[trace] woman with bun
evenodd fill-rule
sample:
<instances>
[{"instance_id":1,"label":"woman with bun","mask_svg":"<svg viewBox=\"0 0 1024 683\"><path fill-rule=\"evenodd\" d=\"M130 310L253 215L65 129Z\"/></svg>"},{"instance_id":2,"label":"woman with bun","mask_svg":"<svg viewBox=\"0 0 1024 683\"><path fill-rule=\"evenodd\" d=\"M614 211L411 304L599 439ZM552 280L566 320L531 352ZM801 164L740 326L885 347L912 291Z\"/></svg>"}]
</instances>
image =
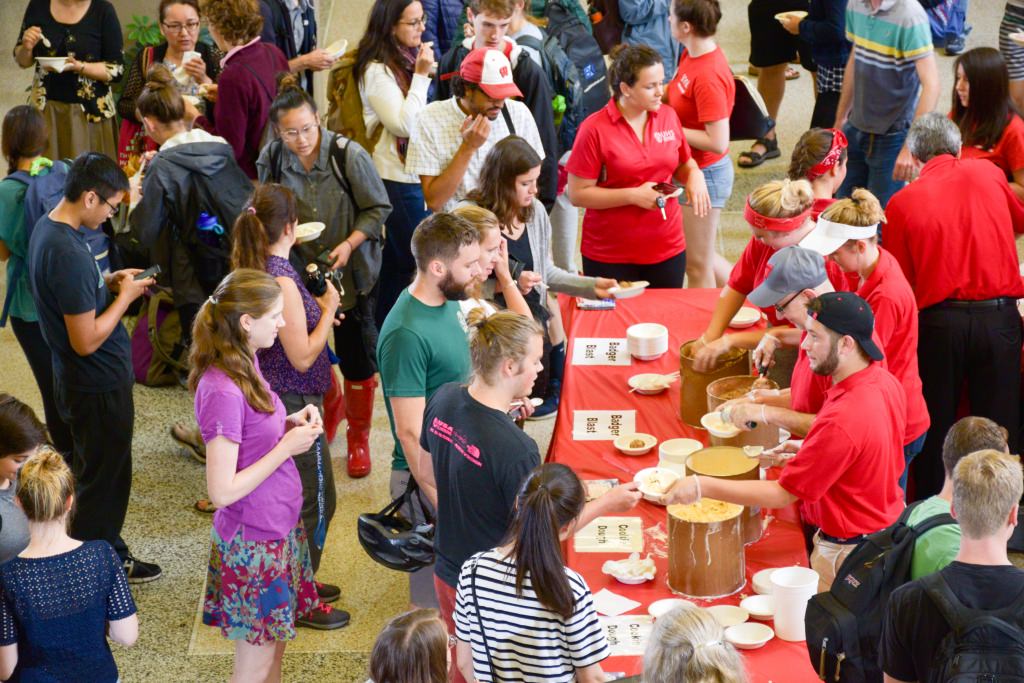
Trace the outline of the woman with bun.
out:
<instances>
[{"instance_id":1,"label":"woman with bun","mask_svg":"<svg viewBox=\"0 0 1024 683\"><path fill-rule=\"evenodd\" d=\"M748 679L742 658L733 645L726 640L723 627L708 611L689 605L682 605L657 618L643 657L643 674L633 679L627 679L622 682L633 681L640 683L661 683L671 681L675 683L747 683Z\"/></svg>"},{"instance_id":2,"label":"woman with bun","mask_svg":"<svg viewBox=\"0 0 1024 683\"><path fill-rule=\"evenodd\" d=\"M606 680L600 663L611 651L596 613L590 591L583 577L563 564L562 545L575 532L585 501L585 489L576 474L565 465L550 462L534 469L519 486L511 527L502 546L474 554L462 566L458 579L455 616L457 665L466 680L505 680L494 672L530 670L538 680L595 683Z\"/></svg>"},{"instance_id":3,"label":"woman with bun","mask_svg":"<svg viewBox=\"0 0 1024 683\"><path fill-rule=\"evenodd\" d=\"M280 183L296 195L299 224L315 221L325 224L321 234L294 247L292 257L305 266L316 262L322 270L335 270L340 276L340 307L345 316L334 330L334 349L344 381L348 475L354 479L371 473L369 438L374 403L376 362L375 355L377 333L375 310L382 255L382 226L391 211L388 194L369 154L360 145L323 127L313 99L299 84L296 75L282 74L279 78L278 94L271 106L269 119L279 137L261 151L258 162L260 182Z\"/></svg>"},{"instance_id":4,"label":"woman with bun","mask_svg":"<svg viewBox=\"0 0 1024 683\"><path fill-rule=\"evenodd\" d=\"M195 321L188 386L195 396L195 414L206 448L207 488L212 502L218 509L214 515L211 550L203 610L203 623L220 628L223 635L236 644L232 681L280 680L282 659L287 641L295 638L295 621L309 616L319 605L307 543L307 534L301 519L302 485L293 456L306 454L324 431L319 411L311 404L290 415L261 373L257 352L272 347L284 323L282 287L267 273L245 268L231 272L202 306Z\"/></svg>"},{"instance_id":5,"label":"woman with bun","mask_svg":"<svg viewBox=\"0 0 1024 683\"><path fill-rule=\"evenodd\" d=\"M732 271L728 283L723 289L710 323L695 345L695 369L706 371L714 367L721 356L734 348L755 348L765 332L759 330L726 334L730 321L743 305L748 295L763 282L769 272L768 261L774 253L785 247L796 245L814 229L814 222L811 216L815 198L809 180L772 180L755 189L747 198L744 217L751 229L752 237ZM777 354L772 378L783 387L788 387L791 364L784 361ZM828 264L829 278L838 291L849 289L841 272L836 264ZM775 306L762 308L771 326L788 325ZM796 350L792 349L791 359L795 360Z\"/></svg>"},{"instance_id":6,"label":"woman with bun","mask_svg":"<svg viewBox=\"0 0 1024 683\"><path fill-rule=\"evenodd\" d=\"M371 7L366 29L360 41L353 70L363 105L363 117L369 139L378 138L372 152L373 162L383 181L393 210L387 218L381 272L381 282L376 311L377 325L381 325L403 289L412 281L417 269L410 245L413 230L428 213L418 175L405 172L405 161L409 138L418 116L426 106L432 73L436 68L432 44L421 41L427 22L423 4L418 0L376 0Z\"/></svg>"},{"instance_id":7,"label":"woman with bun","mask_svg":"<svg viewBox=\"0 0 1024 683\"><path fill-rule=\"evenodd\" d=\"M288 260L296 240L297 212L294 193L279 184L258 185L248 208L240 214L233 227L232 269L246 268L263 271L273 276L281 289L284 321L272 346L257 351L261 372L288 412L294 414L310 404L315 405L322 421L324 396L330 387L332 370L327 347L328 336L338 321L336 315L340 299L336 287L327 279L322 295L314 298L303 279ZM302 520L308 534L311 563L314 574L318 571L329 526L336 508L336 491L327 439L322 434L309 450L293 457L302 483ZM348 623L350 614L326 604L338 600L341 592L336 585L315 582L321 606L309 616L298 621L299 625L322 629L340 628Z\"/></svg>"},{"instance_id":8,"label":"woman with bun","mask_svg":"<svg viewBox=\"0 0 1024 683\"><path fill-rule=\"evenodd\" d=\"M904 451L906 466L900 479L900 486L905 490L910 461L922 450L930 421L918 368L918 310L915 295L899 264L893 256L879 246L877 232L885 217L878 199L866 189L857 188L851 197L837 201L822 213L814 230L802 241L800 246L816 251L837 264L845 272L858 276L857 294L869 303L874 314L875 326L874 331L884 353L888 369L900 382L906 392L907 416L907 430Z\"/></svg>"},{"instance_id":9,"label":"woman with bun","mask_svg":"<svg viewBox=\"0 0 1024 683\"><path fill-rule=\"evenodd\" d=\"M838 129L812 128L802 135L794 148L787 174L788 178L793 181L805 179L811 183L814 199L810 217L815 221L822 212L835 201L834 197L846 176L846 169L848 141L844 133Z\"/></svg>"},{"instance_id":10,"label":"woman with bun","mask_svg":"<svg viewBox=\"0 0 1024 683\"><path fill-rule=\"evenodd\" d=\"M179 312L182 328L181 353L188 349L193 320L200 305L227 271L227 259L211 251L208 245L210 238L217 244L218 236L200 229L201 211L214 218L222 232L231 225L248 200L253 186L235 161L232 149L226 140L197 127L189 128L187 120L196 109L183 98L171 72L164 65L154 65L147 74L145 83L137 98L136 110L146 133L158 146L158 150L143 167L141 174L132 178L130 225L142 244L150 250L151 262L162 267L160 279L171 287L175 307Z\"/></svg>"},{"instance_id":11,"label":"woman with bun","mask_svg":"<svg viewBox=\"0 0 1024 683\"><path fill-rule=\"evenodd\" d=\"M385 625L376 639L370 655L370 680L366 683L448 683L449 634L437 611L432 609L416 609L393 618Z\"/></svg>"},{"instance_id":12,"label":"woman with bun","mask_svg":"<svg viewBox=\"0 0 1024 683\"><path fill-rule=\"evenodd\" d=\"M139 627L138 614L121 561L111 545L104 540L80 541L67 536L67 527L74 505L75 483L70 470L60 454L45 448L28 459L20 470L17 499L27 519L31 540L18 556L0 567L0 679L11 680L16 667L19 681L81 680L86 675L91 682L115 683L120 679L107 639L130 648L137 640Z\"/></svg>"},{"instance_id":13,"label":"woman with bun","mask_svg":"<svg viewBox=\"0 0 1024 683\"><path fill-rule=\"evenodd\" d=\"M680 204L671 185L675 180L682 184L697 216L706 216L711 205L704 177L692 156L676 112L670 107L663 107L665 68L657 51L645 45L619 45L612 51L613 61L608 73L613 96L603 109L593 113L581 124L567 168L569 174L567 192L573 204L586 210L582 225L583 273L630 281L643 280L658 288L680 288L686 272L686 241Z\"/></svg>"}]
</instances>

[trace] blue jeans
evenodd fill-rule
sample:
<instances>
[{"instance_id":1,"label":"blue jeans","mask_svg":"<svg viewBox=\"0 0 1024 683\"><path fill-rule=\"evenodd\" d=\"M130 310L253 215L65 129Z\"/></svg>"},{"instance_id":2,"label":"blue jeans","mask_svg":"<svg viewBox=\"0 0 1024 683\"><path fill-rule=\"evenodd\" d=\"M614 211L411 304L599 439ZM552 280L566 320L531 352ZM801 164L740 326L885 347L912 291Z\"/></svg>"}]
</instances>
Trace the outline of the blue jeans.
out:
<instances>
[{"instance_id":1,"label":"blue jeans","mask_svg":"<svg viewBox=\"0 0 1024 683\"><path fill-rule=\"evenodd\" d=\"M894 180L892 176L897 158L907 136L907 130L883 135L864 132L847 123L843 128L849 142L847 169L847 175L837 194L838 197L849 197L854 188L861 187L866 188L877 197L883 208L893 194L904 186L904 182Z\"/></svg>"},{"instance_id":2,"label":"blue jeans","mask_svg":"<svg viewBox=\"0 0 1024 683\"><path fill-rule=\"evenodd\" d=\"M906 499L906 489L910 465L913 460L923 449L927 434L927 430L912 442L904 446L904 451L905 467L899 479L899 484L904 493Z\"/></svg>"},{"instance_id":3,"label":"blue jeans","mask_svg":"<svg viewBox=\"0 0 1024 683\"><path fill-rule=\"evenodd\" d=\"M926 10L929 20L933 41L936 48L945 46L948 40L955 39L966 35L966 17L968 0L948 0L931 9Z\"/></svg>"},{"instance_id":4,"label":"blue jeans","mask_svg":"<svg viewBox=\"0 0 1024 683\"><path fill-rule=\"evenodd\" d=\"M383 249L376 314L378 330L400 294L411 282L416 272L416 263L411 251L411 237L418 224L430 213L426 207L421 185L417 183L405 183L388 180L383 180L392 210L385 222L385 231L386 237Z\"/></svg>"}]
</instances>

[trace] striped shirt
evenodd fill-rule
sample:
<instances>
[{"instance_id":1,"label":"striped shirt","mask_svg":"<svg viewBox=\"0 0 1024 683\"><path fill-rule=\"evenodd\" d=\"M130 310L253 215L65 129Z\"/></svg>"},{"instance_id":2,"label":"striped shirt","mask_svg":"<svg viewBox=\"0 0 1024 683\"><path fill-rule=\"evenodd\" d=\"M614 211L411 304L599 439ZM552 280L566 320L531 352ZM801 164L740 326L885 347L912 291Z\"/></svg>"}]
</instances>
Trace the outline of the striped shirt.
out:
<instances>
[{"instance_id":1,"label":"striped shirt","mask_svg":"<svg viewBox=\"0 0 1024 683\"><path fill-rule=\"evenodd\" d=\"M583 578L573 570L565 568L575 600L576 610L568 620L542 607L534 592L528 576L524 582L522 598L515 595L515 564L493 549L472 556L463 566L459 577L454 618L458 640L471 643L475 675L478 681L573 683L575 670L596 664L610 655L609 645L595 612L590 591ZM481 629L481 619L496 677L492 677ZM476 586L472 588L474 569Z\"/></svg>"},{"instance_id":2,"label":"striped shirt","mask_svg":"<svg viewBox=\"0 0 1024 683\"><path fill-rule=\"evenodd\" d=\"M876 12L870 0L849 0L846 12L846 36L852 42L855 56L854 84L854 100L849 119L852 125L863 132L878 134L896 133L910 127L917 101L920 84L915 62L933 53L929 21L926 12L917 0L883 0Z\"/></svg>"}]
</instances>

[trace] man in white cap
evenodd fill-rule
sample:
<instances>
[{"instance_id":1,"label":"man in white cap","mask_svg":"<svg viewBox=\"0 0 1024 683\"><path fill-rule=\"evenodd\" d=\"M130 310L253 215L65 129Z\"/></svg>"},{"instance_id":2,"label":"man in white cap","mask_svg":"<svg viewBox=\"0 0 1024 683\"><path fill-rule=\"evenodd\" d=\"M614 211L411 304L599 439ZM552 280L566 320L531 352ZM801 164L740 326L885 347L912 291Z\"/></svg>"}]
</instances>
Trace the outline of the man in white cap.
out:
<instances>
[{"instance_id":1,"label":"man in white cap","mask_svg":"<svg viewBox=\"0 0 1024 683\"><path fill-rule=\"evenodd\" d=\"M501 51L492 49L473 49L463 61L458 75L452 77L453 98L432 102L423 110L410 137L406 166L407 172L419 175L427 205L433 211L450 211L471 190L477 187L480 173L487 155L497 142L510 135L517 135L525 139L543 159L544 151L533 115L525 104L508 98L522 96L513 80L511 63Z\"/></svg>"}]
</instances>

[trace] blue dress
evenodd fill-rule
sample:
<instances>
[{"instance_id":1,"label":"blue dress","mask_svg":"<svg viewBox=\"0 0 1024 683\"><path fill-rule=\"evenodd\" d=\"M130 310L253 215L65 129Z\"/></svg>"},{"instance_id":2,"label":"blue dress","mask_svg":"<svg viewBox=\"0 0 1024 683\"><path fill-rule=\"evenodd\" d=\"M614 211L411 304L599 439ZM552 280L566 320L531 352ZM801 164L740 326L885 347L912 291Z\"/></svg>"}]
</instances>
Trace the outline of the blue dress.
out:
<instances>
[{"instance_id":1,"label":"blue dress","mask_svg":"<svg viewBox=\"0 0 1024 683\"><path fill-rule=\"evenodd\" d=\"M18 664L11 681L27 682L82 681L82 672L89 671L89 681L115 683L118 679L118 671L105 635L108 622L126 618L137 612L121 562L114 550L105 540L85 541L80 547L68 552L44 558L15 558L0 568L0 586L4 592L0 604L0 645L18 644Z\"/></svg>"}]
</instances>

